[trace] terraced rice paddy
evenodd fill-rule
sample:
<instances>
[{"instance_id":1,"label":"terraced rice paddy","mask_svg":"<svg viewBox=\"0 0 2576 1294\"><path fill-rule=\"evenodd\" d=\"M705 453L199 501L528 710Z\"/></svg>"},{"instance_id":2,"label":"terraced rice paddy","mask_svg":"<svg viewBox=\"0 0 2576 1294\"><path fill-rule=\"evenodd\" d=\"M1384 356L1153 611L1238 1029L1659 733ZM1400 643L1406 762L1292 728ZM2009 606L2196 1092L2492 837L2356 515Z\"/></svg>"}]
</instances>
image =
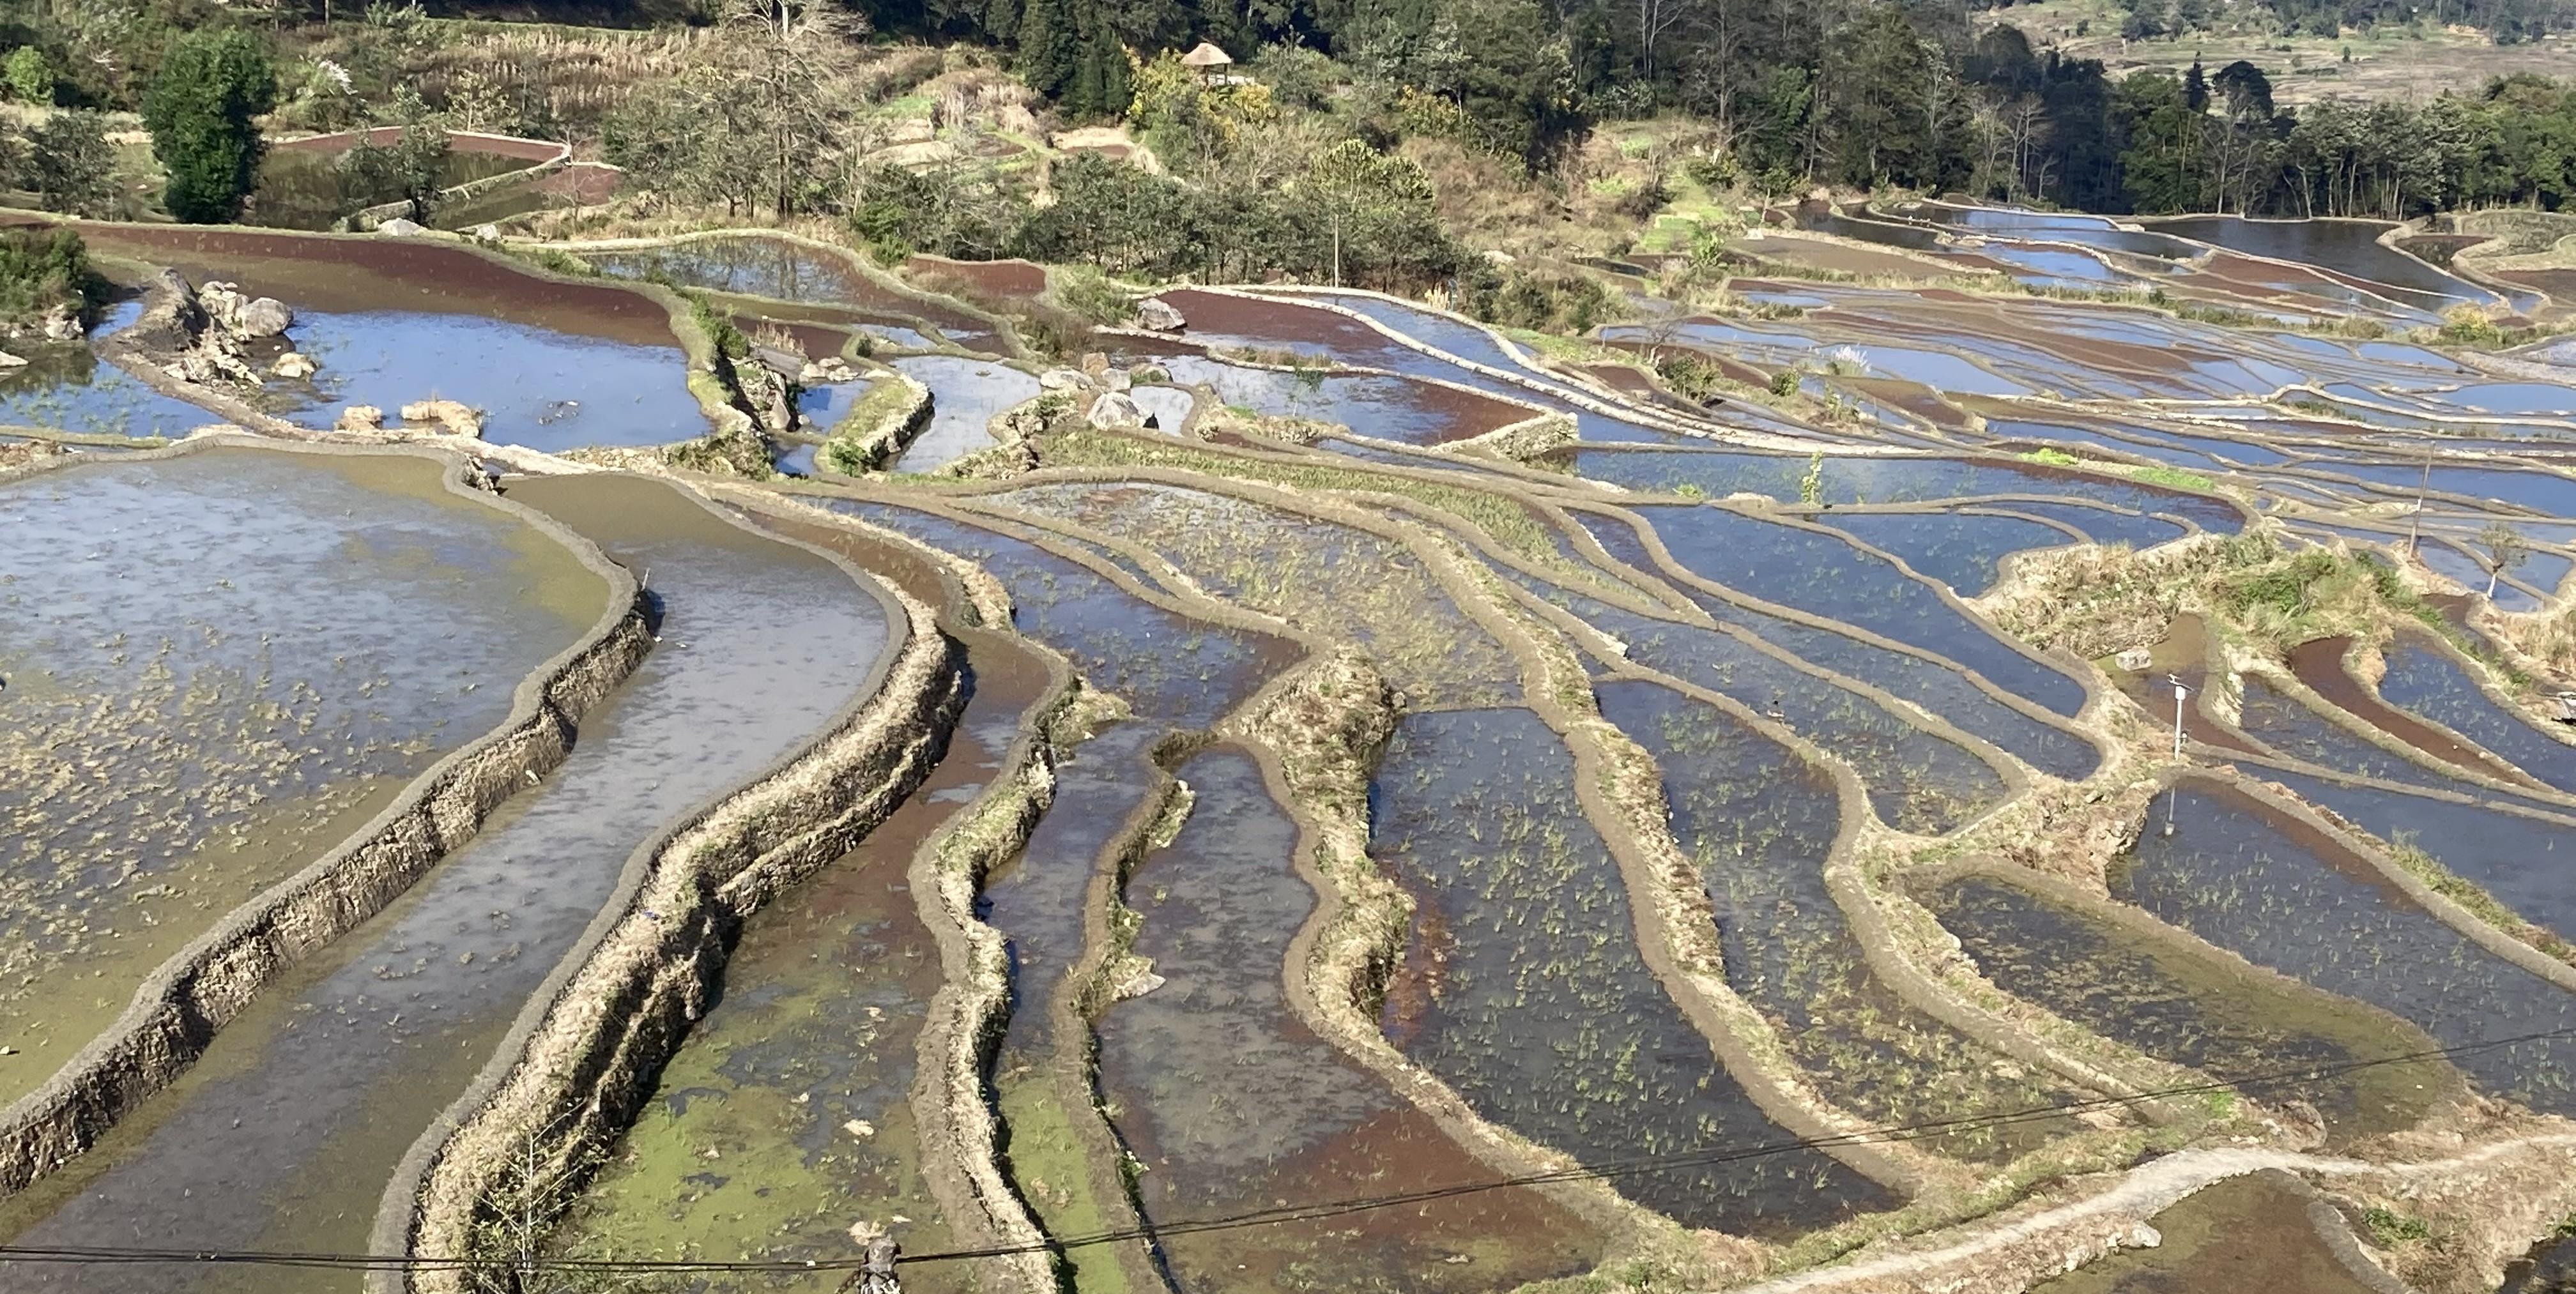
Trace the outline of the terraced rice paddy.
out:
<instances>
[{"instance_id":1,"label":"terraced rice paddy","mask_svg":"<svg viewBox=\"0 0 2576 1294\"><path fill-rule=\"evenodd\" d=\"M527 484L518 493L650 578L662 605L660 649L584 728L573 755L387 912L259 998L192 1071L65 1172L9 1202L5 1225L19 1244L116 1244L140 1215L227 1247L355 1250L366 1244L381 1191L412 1142L465 1090L528 999L607 899L630 855L666 826L815 737L850 698L845 688L780 686L780 680L834 675L855 684L890 632L883 606L838 566L731 525L656 482L608 478ZM93 1290L219 1288L136 1267L40 1272L34 1288ZM305 1288L358 1288L357 1274Z\"/></svg>"},{"instance_id":2,"label":"terraced rice paddy","mask_svg":"<svg viewBox=\"0 0 2576 1294\"><path fill-rule=\"evenodd\" d=\"M607 611L605 582L562 543L518 517L443 484L444 462L410 455L322 456L241 447L142 461L104 460L0 486L0 518L14 551L0 595L0 670L13 719L0 732L0 962L0 1030L13 1052L0 1063L0 1101L24 1097L123 1012L148 974L236 907L333 849L441 757L503 723L519 680L580 638Z\"/></svg>"},{"instance_id":3,"label":"terraced rice paddy","mask_svg":"<svg viewBox=\"0 0 2576 1294\"><path fill-rule=\"evenodd\" d=\"M1457 1088L1480 1113L1535 1141L1615 1163L1786 1138L1723 1068L1644 961L1628 931L1629 896L1603 841L1575 805L1571 760L1534 715L1525 710L1465 710L1412 716L1400 727L1372 793L1375 853L1424 906L1423 920L1385 1009L1386 1030L1406 1054ZM1738 1165L1641 1169L1616 1179L1621 1193L1690 1224L1774 1236L1893 1203L1886 1190L1821 1152L1809 1150Z\"/></svg>"},{"instance_id":4,"label":"terraced rice paddy","mask_svg":"<svg viewBox=\"0 0 2576 1294\"><path fill-rule=\"evenodd\" d=\"M2481 1088L2547 1112L2576 1108L2576 1041L2558 1031L2576 1018L2576 993L2480 947L2407 896L2362 858L2280 813L2236 793L2187 782L2173 807L2174 834L2150 831L2112 883L2115 896L2253 962L2313 985L2389 1011L2449 1045L2527 1039L2464 1053L2455 1061Z\"/></svg>"},{"instance_id":5,"label":"terraced rice paddy","mask_svg":"<svg viewBox=\"0 0 2576 1294\"><path fill-rule=\"evenodd\" d=\"M1727 713L1650 682L1613 682L1596 688L1604 715L1647 749L1662 770L1675 839L1699 868L1724 944L1732 984L1772 1018L1790 1052L1829 1097L1875 1124L1915 1125L1995 1110L2039 1107L2068 1096L2062 1087L1980 1047L1906 1004L1874 974L1825 880L1825 868L1841 832L1841 799L1830 777ZM1975 1128L1946 1142L1944 1152L1985 1160L2032 1148L2068 1127Z\"/></svg>"},{"instance_id":6,"label":"terraced rice paddy","mask_svg":"<svg viewBox=\"0 0 2576 1294\"><path fill-rule=\"evenodd\" d=\"M26 366L0 374L0 424L50 429L82 435L127 438L184 436L191 429L218 421L205 410L157 392L114 363L98 357L85 346L57 346L32 350ZM140 301L128 301L104 310L94 332L103 337L130 326L141 311Z\"/></svg>"},{"instance_id":7,"label":"terraced rice paddy","mask_svg":"<svg viewBox=\"0 0 2576 1294\"><path fill-rule=\"evenodd\" d=\"M210 392L75 345L0 378L0 1243L356 1254L407 1250L464 1261L393 1272L200 1262L0 1263L0 1289L438 1293L846 1289L880 1230L909 1289L988 1294L1727 1290L1795 1274L1818 1289L2383 1289L2369 1263L2429 1288L2492 1286L2576 1205L2576 736L2555 725L2576 569L2576 383L2563 344L2498 355L2433 332L2438 310L2540 308L2464 253L2436 267L2375 225L2170 224L1924 203L1779 212L1734 249L1768 276L1658 302L1659 279L1607 261L1627 313L1582 339L1495 330L1416 301L1271 285L1160 292L1186 325L1053 337L1062 267L917 260L890 277L845 249L757 232L561 246L599 274L556 274L439 238L316 238L239 229L82 225L130 283L137 265L226 279L295 306L313 381ZM888 472L790 482L716 478L655 450L704 433L695 292L750 331L897 368L930 388L934 412ZM518 721L528 762L418 820L384 818L423 857L326 894L166 993L139 1046L39 1092L199 935L349 840L449 753ZM318 429L349 404L452 396L487 412L502 500L449 486L447 451L133 453L130 438L186 432L232 398ZM1169 374L1133 392L1158 425L1080 427L1098 354ZM1540 414L1563 415L1576 443L1547 452L1464 441ZM1741 387L1710 395L1664 361L1695 354ZM810 437L762 450L794 473L812 465ZM802 398L828 428L859 391ZM2527 554L2492 573L2491 521Z\"/></svg>"}]
</instances>

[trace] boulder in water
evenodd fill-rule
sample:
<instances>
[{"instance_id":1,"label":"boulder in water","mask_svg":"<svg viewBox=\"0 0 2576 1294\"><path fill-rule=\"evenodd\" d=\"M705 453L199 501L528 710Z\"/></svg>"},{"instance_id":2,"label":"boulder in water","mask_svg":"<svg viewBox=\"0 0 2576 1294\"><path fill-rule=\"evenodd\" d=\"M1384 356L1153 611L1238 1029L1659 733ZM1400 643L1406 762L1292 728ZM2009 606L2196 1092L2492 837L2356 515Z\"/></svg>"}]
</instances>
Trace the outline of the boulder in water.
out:
<instances>
[{"instance_id":1,"label":"boulder in water","mask_svg":"<svg viewBox=\"0 0 2576 1294\"><path fill-rule=\"evenodd\" d=\"M1147 298L1138 304L1138 323L1144 328L1151 331L1171 333L1184 331L1187 326L1187 319L1177 308L1159 298Z\"/></svg>"},{"instance_id":2,"label":"boulder in water","mask_svg":"<svg viewBox=\"0 0 2576 1294\"><path fill-rule=\"evenodd\" d=\"M404 405L400 411L405 424L437 423L444 431L457 435L480 437L484 421L480 412L460 402L448 399L434 398Z\"/></svg>"},{"instance_id":3,"label":"boulder in water","mask_svg":"<svg viewBox=\"0 0 2576 1294\"><path fill-rule=\"evenodd\" d=\"M30 362L22 357L0 350L0 368L14 368L26 366Z\"/></svg>"},{"instance_id":4,"label":"boulder in water","mask_svg":"<svg viewBox=\"0 0 2576 1294\"><path fill-rule=\"evenodd\" d=\"M1087 420L1092 427L1103 430L1132 430L1145 428L1148 423L1148 416L1145 410L1127 394L1119 392L1103 393L1091 406L1087 414Z\"/></svg>"},{"instance_id":5,"label":"boulder in water","mask_svg":"<svg viewBox=\"0 0 2576 1294\"><path fill-rule=\"evenodd\" d=\"M383 430L384 412L378 406L360 404L343 407L335 424L340 430L370 432Z\"/></svg>"},{"instance_id":6,"label":"boulder in water","mask_svg":"<svg viewBox=\"0 0 2576 1294\"><path fill-rule=\"evenodd\" d=\"M856 380L859 374L845 361L836 355L809 361L803 365L797 376L798 384L807 386L842 383Z\"/></svg>"},{"instance_id":7,"label":"boulder in water","mask_svg":"<svg viewBox=\"0 0 2576 1294\"><path fill-rule=\"evenodd\" d=\"M313 376L318 367L312 359L299 352L288 351L278 357L271 366L271 371L275 376L291 380L308 379Z\"/></svg>"},{"instance_id":8,"label":"boulder in water","mask_svg":"<svg viewBox=\"0 0 2576 1294\"><path fill-rule=\"evenodd\" d=\"M1060 367L1047 370L1039 375L1039 384L1042 390L1055 391L1077 390L1090 384L1087 376L1078 369Z\"/></svg>"}]
</instances>

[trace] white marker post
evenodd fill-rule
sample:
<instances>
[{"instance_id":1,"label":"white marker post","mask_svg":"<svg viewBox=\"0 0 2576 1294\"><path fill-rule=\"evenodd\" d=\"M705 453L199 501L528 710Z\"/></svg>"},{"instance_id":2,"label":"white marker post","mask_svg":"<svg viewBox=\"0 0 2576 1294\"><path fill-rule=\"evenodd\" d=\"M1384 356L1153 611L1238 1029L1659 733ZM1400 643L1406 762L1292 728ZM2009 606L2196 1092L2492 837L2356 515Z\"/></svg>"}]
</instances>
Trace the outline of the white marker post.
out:
<instances>
[{"instance_id":1,"label":"white marker post","mask_svg":"<svg viewBox=\"0 0 2576 1294\"><path fill-rule=\"evenodd\" d=\"M2168 681L2174 689L2175 705L2175 714L2173 756L2177 760L2181 760L2184 735L2184 704L2190 692L2177 676L2169 675Z\"/></svg>"},{"instance_id":2,"label":"white marker post","mask_svg":"<svg viewBox=\"0 0 2576 1294\"><path fill-rule=\"evenodd\" d=\"M2168 675L2168 681L2174 690L2175 712L2173 755L2178 763L2183 755L2184 723L2184 706L2190 691L2176 675ZM2169 789L2168 818L2164 832L2168 838L2175 832L2175 817L2179 795L2179 780Z\"/></svg>"}]
</instances>

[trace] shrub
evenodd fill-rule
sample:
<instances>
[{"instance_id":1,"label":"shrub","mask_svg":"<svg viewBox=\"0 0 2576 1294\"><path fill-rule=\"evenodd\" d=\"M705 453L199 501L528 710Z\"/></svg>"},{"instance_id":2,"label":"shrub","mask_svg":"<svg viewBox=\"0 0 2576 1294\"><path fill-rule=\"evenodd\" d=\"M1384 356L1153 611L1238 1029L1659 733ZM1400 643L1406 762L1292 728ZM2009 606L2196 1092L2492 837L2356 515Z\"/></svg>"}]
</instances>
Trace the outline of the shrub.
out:
<instances>
[{"instance_id":1,"label":"shrub","mask_svg":"<svg viewBox=\"0 0 2576 1294\"><path fill-rule=\"evenodd\" d=\"M1489 266L1466 279L1459 304L1466 313L1492 324L1579 336L1620 313L1615 298L1598 281L1575 274L1534 272L1516 268L1504 276Z\"/></svg>"},{"instance_id":2,"label":"shrub","mask_svg":"<svg viewBox=\"0 0 2576 1294\"><path fill-rule=\"evenodd\" d=\"M4 66L0 66L0 78L5 78L10 96L21 102L39 105L52 105L56 95L56 78L52 65L41 50L33 46L22 46L10 52Z\"/></svg>"},{"instance_id":3,"label":"shrub","mask_svg":"<svg viewBox=\"0 0 2576 1294\"><path fill-rule=\"evenodd\" d=\"M233 220L255 181L264 145L253 118L274 106L277 86L273 68L255 36L242 29L196 33L181 37L172 48L143 102L143 119L152 136L154 153L168 174L165 201L172 215L186 223L212 223Z\"/></svg>"},{"instance_id":4,"label":"shrub","mask_svg":"<svg viewBox=\"0 0 2576 1294\"><path fill-rule=\"evenodd\" d=\"M56 228L25 228L0 231L0 320L16 322L36 320L58 306L69 304L86 319L106 288L88 260L83 240L73 230Z\"/></svg>"},{"instance_id":5,"label":"shrub","mask_svg":"<svg viewBox=\"0 0 2576 1294\"><path fill-rule=\"evenodd\" d=\"M55 113L29 134L25 186L36 193L40 204L50 210L91 217L111 216L114 194L111 181L115 154L107 139L102 115L96 112L75 110Z\"/></svg>"}]
</instances>

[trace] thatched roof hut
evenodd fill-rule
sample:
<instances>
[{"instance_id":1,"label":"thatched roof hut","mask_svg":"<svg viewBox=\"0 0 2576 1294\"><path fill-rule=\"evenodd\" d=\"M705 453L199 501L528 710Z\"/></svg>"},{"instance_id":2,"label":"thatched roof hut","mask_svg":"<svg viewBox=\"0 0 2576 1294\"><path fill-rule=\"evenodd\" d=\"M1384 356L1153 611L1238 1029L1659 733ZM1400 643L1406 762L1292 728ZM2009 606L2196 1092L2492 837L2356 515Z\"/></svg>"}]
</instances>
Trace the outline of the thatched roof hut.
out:
<instances>
[{"instance_id":1,"label":"thatched roof hut","mask_svg":"<svg viewBox=\"0 0 2576 1294\"><path fill-rule=\"evenodd\" d=\"M1234 61L1226 52L1212 43L1203 41L1182 57L1181 62L1186 66L1208 73L1231 65Z\"/></svg>"}]
</instances>

